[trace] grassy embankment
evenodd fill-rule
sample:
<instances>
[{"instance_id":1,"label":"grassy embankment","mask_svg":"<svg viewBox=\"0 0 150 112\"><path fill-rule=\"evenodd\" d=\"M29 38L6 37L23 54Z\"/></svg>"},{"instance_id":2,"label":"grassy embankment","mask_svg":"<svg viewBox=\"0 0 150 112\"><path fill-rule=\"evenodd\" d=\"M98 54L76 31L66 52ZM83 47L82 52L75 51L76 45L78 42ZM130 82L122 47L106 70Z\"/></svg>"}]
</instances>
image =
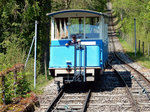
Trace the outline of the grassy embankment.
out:
<instances>
[{"instance_id":1,"label":"grassy embankment","mask_svg":"<svg viewBox=\"0 0 150 112\"><path fill-rule=\"evenodd\" d=\"M36 87L34 90L34 83L33 85L34 81L35 80L27 80L29 81L31 85L30 84L31 91L35 92L37 94L42 94L43 92L43 88L47 85L49 85L52 81L52 77L50 76L49 75L47 81L44 75L39 75L37 78Z\"/></svg>"},{"instance_id":2,"label":"grassy embankment","mask_svg":"<svg viewBox=\"0 0 150 112\"><path fill-rule=\"evenodd\" d=\"M139 52L137 48L138 53L137 51L136 57L135 58L135 54L134 50L126 41L119 37L120 42L126 54L131 58L143 66L150 69L150 56L145 55L143 56L144 55L140 52Z\"/></svg>"}]
</instances>

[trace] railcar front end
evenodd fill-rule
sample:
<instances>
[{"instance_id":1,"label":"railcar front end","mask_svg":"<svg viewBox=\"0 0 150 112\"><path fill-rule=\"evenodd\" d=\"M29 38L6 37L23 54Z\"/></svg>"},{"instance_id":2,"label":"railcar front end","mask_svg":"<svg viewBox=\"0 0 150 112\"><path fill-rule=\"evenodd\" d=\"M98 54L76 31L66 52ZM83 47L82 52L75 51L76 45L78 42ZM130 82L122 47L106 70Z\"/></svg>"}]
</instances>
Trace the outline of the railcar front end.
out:
<instances>
[{"instance_id":1,"label":"railcar front end","mask_svg":"<svg viewBox=\"0 0 150 112\"><path fill-rule=\"evenodd\" d=\"M67 10L65 11L61 11L48 14L48 16L51 16L51 36L50 55L50 59L49 66L50 74L55 77L55 81L72 82L80 82L93 81L96 79L96 75L100 75L100 73L104 68L107 61L108 53L108 45L107 24L106 17L104 14L97 12L93 11L81 10ZM72 40L72 35L76 35L76 38L78 42L78 44L71 45L67 46L65 44Z\"/></svg>"}]
</instances>

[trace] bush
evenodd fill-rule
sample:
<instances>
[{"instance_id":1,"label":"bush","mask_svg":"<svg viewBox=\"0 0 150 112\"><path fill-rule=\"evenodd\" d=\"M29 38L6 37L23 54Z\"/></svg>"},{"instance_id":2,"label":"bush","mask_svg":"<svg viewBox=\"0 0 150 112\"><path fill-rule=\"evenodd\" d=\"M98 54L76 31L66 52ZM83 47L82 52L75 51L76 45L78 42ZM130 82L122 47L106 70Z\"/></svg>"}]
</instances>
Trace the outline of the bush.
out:
<instances>
[{"instance_id":1,"label":"bush","mask_svg":"<svg viewBox=\"0 0 150 112\"><path fill-rule=\"evenodd\" d=\"M10 73L5 76L5 89L6 103L10 103L12 100L12 98L20 96L23 97L25 97L27 92L31 91L30 87L30 83L27 81L27 77L31 77L33 73L33 67L30 67L34 65L32 57L29 61L30 65L29 68L31 69L27 69L27 71L29 74L29 76L26 75L25 72L18 72L17 75L17 81L15 86L14 83L14 73ZM14 39L4 41L2 45L3 45L4 48L6 48L6 54L0 53L0 71L4 71L10 68L15 64L21 63L24 64L25 62L26 54L25 50L22 50L21 46L20 48L20 43L17 42L20 41L16 38L12 38ZM31 78L30 80L32 80Z\"/></svg>"},{"instance_id":2,"label":"bush","mask_svg":"<svg viewBox=\"0 0 150 112\"><path fill-rule=\"evenodd\" d=\"M148 48L148 44L150 44L150 25L150 1L148 0L143 1L137 0L112 0L113 6L114 11L116 15L117 15L120 21L121 26L122 26L120 30L122 31L122 34L124 33L124 35L120 35L134 48L134 43L135 45L134 38L134 18L136 18L136 30L137 46L138 48L138 40L141 40L141 43L143 42L144 42L145 46L145 54L147 54ZM142 47L142 43L141 45L141 49Z\"/></svg>"}]
</instances>

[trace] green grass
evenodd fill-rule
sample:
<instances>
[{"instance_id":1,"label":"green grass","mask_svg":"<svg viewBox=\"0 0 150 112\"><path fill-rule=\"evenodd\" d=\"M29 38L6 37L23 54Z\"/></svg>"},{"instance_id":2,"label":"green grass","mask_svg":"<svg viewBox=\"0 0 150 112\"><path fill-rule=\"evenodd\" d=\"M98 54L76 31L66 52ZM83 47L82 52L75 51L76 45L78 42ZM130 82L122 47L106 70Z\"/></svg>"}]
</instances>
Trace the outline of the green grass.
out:
<instances>
[{"instance_id":1,"label":"green grass","mask_svg":"<svg viewBox=\"0 0 150 112\"><path fill-rule=\"evenodd\" d=\"M33 89L34 92L38 94L44 93L43 92L43 88L52 82L52 77L48 75L48 79L46 81L45 75L39 75L41 76L37 77L37 80L36 89Z\"/></svg>"},{"instance_id":2,"label":"green grass","mask_svg":"<svg viewBox=\"0 0 150 112\"><path fill-rule=\"evenodd\" d=\"M31 91L35 92L37 94L42 94L43 92L43 88L47 85L51 83L53 78L52 77L48 75L47 77L48 77L46 81L45 75L40 75L37 77L36 84L36 88L34 88L34 76L31 81L31 78L30 80L26 79L29 81L30 85L30 87Z\"/></svg>"},{"instance_id":3,"label":"green grass","mask_svg":"<svg viewBox=\"0 0 150 112\"><path fill-rule=\"evenodd\" d=\"M132 59L136 62L137 62L143 66L150 69L150 56L145 55L143 56L144 55L140 52L137 52L136 56L135 58L135 53L133 49L126 41L121 38L119 38L121 44L123 48L125 53Z\"/></svg>"}]
</instances>

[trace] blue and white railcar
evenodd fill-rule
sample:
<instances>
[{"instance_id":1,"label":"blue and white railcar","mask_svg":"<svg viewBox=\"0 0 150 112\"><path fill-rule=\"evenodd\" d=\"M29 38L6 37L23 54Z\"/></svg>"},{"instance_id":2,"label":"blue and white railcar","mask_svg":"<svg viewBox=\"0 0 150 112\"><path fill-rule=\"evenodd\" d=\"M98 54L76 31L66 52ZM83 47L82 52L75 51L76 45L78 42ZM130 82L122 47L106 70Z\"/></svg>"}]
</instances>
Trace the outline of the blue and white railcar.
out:
<instances>
[{"instance_id":1,"label":"blue and white railcar","mask_svg":"<svg viewBox=\"0 0 150 112\"><path fill-rule=\"evenodd\" d=\"M51 35L50 54L49 69L52 76L54 76L56 81L70 82L77 81L81 82L82 80L83 82L90 81L94 81L96 76L101 71L103 70L107 61L108 53L108 34L107 17L105 14L93 11L85 10L62 10L64 11L60 11L52 13L46 14L51 17ZM72 35L76 35L77 40L79 40L79 41L77 45L73 45L65 46L65 44L72 40Z\"/></svg>"}]
</instances>

